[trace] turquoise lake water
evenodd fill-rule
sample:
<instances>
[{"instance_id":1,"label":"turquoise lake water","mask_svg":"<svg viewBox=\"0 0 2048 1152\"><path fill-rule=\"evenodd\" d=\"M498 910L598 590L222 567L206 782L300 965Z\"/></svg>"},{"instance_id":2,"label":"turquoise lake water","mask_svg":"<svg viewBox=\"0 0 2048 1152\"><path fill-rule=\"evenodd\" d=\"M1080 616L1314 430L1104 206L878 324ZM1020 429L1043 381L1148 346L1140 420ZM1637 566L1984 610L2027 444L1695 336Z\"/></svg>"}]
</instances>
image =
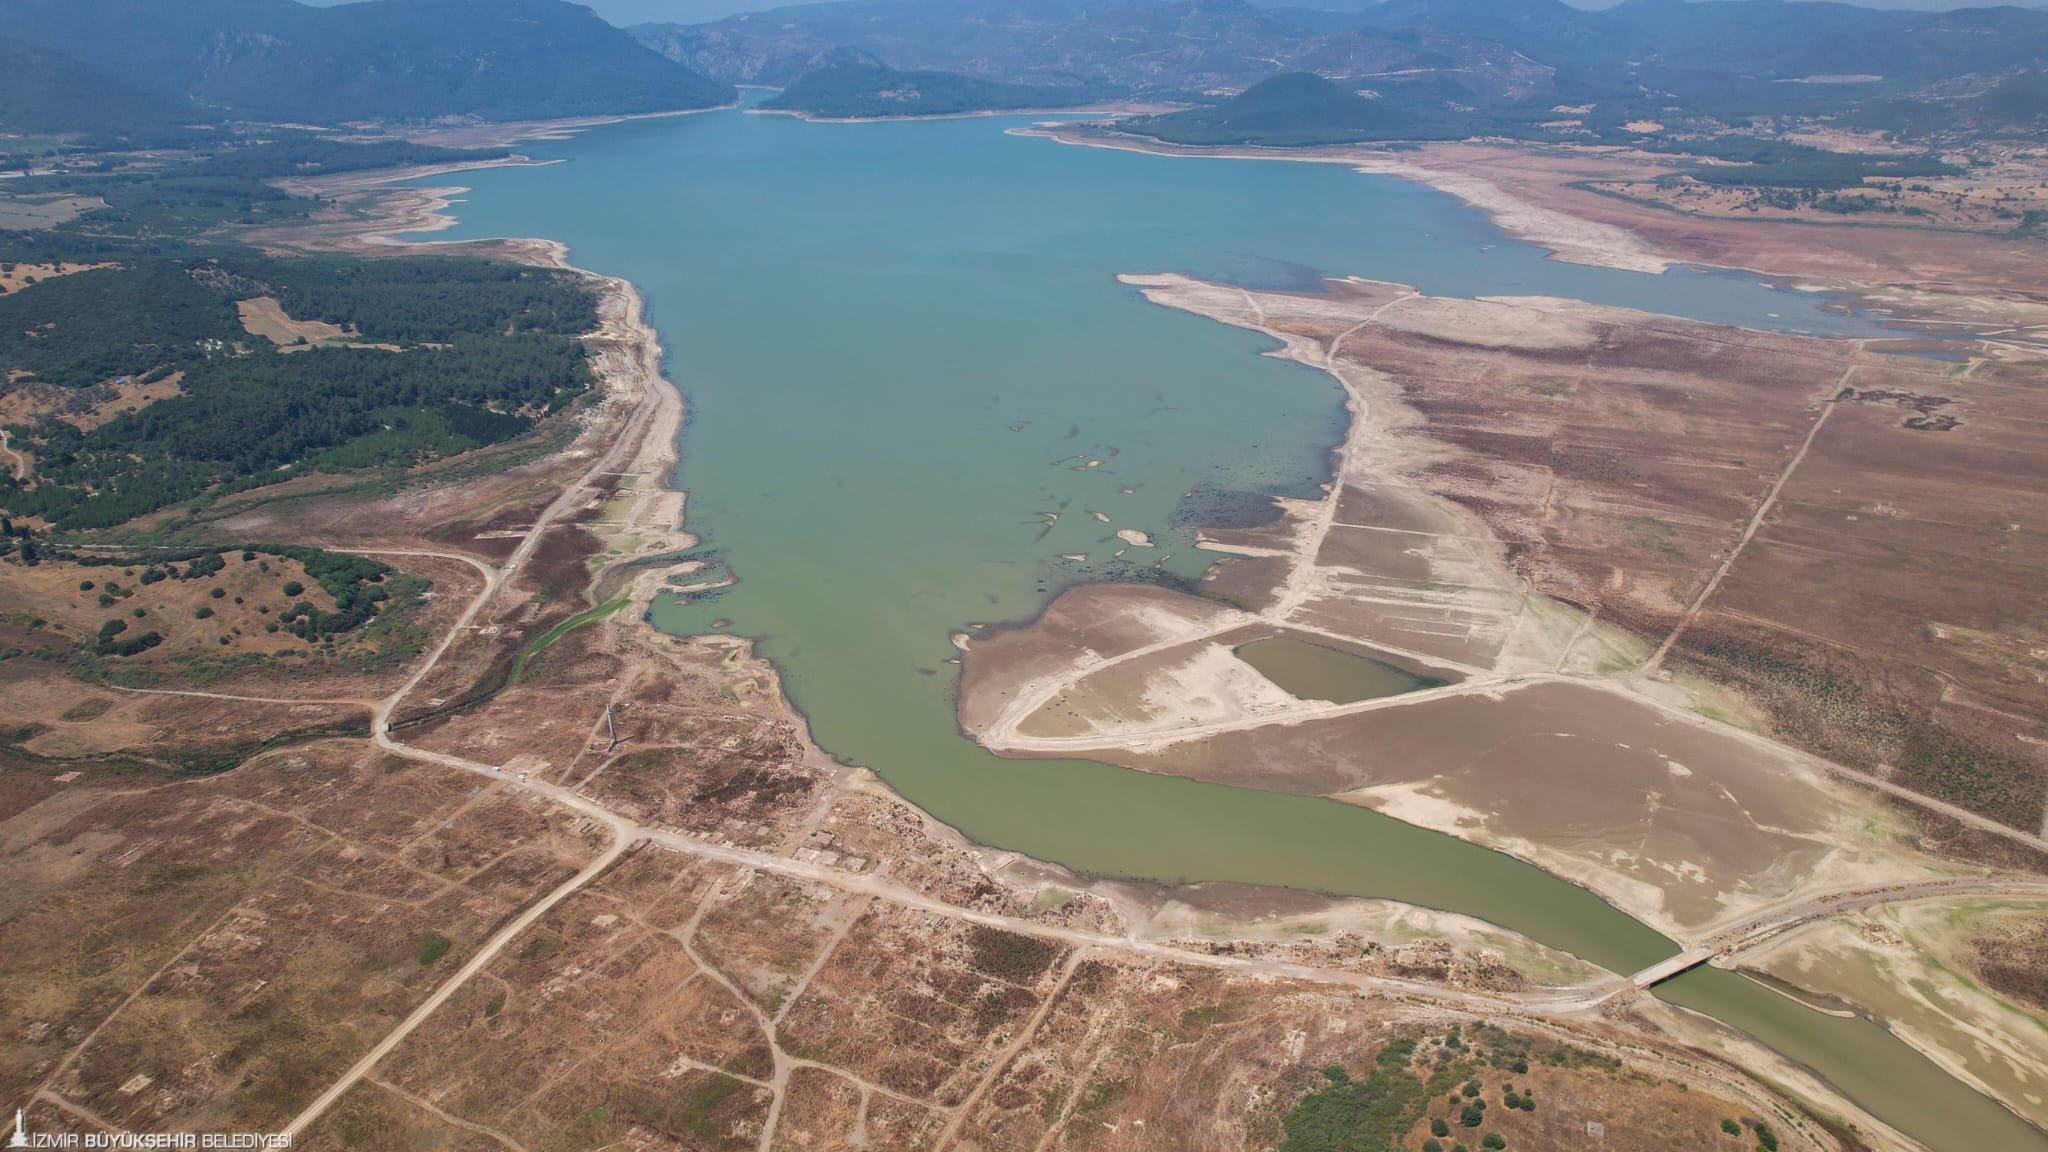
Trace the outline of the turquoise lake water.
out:
<instances>
[{"instance_id":1,"label":"turquoise lake water","mask_svg":"<svg viewBox=\"0 0 2048 1152\"><path fill-rule=\"evenodd\" d=\"M1556 294L1730 323L1836 333L1875 331L1867 321L1819 312L1815 298L1770 290L1746 277L1682 270L1654 277L1564 264L1504 237L1478 213L1435 191L1334 166L1153 157L1006 136L1001 118L840 126L722 112L616 125L522 149L566 164L464 173L459 228L433 237L546 236L567 242L578 265L631 279L645 294L689 409L679 483L689 489L688 526L740 583L703 603L660 607L655 622L674 632L702 631L722 617L776 663L824 749L875 770L912 800L976 839L1099 874L1177 881L1233 880L1394 899L1472 914L1626 973L1676 951L1671 942L1577 887L1500 854L1340 804L1147 775L1085 761L1001 761L958 734L949 635L969 624L1027 620L1063 585L1090 580L1161 576L1191 581L1206 566L1191 527L1254 494L1313 494L1342 427L1341 395L1325 374L1257 356L1270 340L1144 302L1116 273L1175 271L1262 287L1313 289L1322 273L1401 281L1435 294ZM1136 565L1110 559L1116 528L1143 529L1162 546ZM1824 1068L1827 1035L1798 1057ZM1990 1124L2008 1114L1971 1093Z\"/></svg>"}]
</instances>

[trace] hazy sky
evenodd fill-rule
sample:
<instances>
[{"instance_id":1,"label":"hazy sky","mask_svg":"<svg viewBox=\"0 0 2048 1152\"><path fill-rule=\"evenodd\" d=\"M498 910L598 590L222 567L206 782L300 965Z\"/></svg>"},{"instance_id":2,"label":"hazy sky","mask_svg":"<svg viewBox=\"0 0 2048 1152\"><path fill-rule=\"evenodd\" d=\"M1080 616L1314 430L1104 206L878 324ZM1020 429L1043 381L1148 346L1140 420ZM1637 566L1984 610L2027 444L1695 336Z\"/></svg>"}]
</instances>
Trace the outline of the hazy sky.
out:
<instances>
[{"instance_id":1,"label":"hazy sky","mask_svg":"<svg viewBox=\"0 0 2048 1152\"><path fill-rule=\"evenodd\" d=\"M580 0L612 23L623 26L647 22L698 23L745 11L755 11L787 6L804 0Z\"/></svg>"},{"instance_id":2,"label":"hazy sky","mask_svg":"<svg viewBox=\"0 0 2048 1152\"><path fill-rule=\"evenodd\" d=\"M647 22L699 23L734 14L812 2L820 0L573 0L586 5L611 22L622 27ZM2048 0L1847 0L1867 7L1936 10L2001 3L2027 7L2048 8ZM1349 10L1358 6L1359 0L1254 0L1272 6L1330 7ZM1621 0L1565 0L1580 7L1594 9L1610 7ZM351 2L351 0L300 0L320 7Z\"/></svg>"},{"instance_id":3,"label":"hazy sky","mask_svg":"<svg viewBox=\"0 0 2048 1152\"><path fill-rule=\"evenodd\" d=\"M693 23L716 19L739 12L761 10L805 2L809 0L577 0L588 5L608 20L621 26L654 21ZM1941 9L1985 5L1986 0L1895 0L1850 0L1869 7L1886 8ZM1606 8L1620 0L1565 0L1584 8ZM2032 7L2048 7L2048 0L1988 0L1992 2ZM1293 3L1309 7L1323 6L1316 0L1263 0L1272 4Z\"/></svg>"}]
</instances>

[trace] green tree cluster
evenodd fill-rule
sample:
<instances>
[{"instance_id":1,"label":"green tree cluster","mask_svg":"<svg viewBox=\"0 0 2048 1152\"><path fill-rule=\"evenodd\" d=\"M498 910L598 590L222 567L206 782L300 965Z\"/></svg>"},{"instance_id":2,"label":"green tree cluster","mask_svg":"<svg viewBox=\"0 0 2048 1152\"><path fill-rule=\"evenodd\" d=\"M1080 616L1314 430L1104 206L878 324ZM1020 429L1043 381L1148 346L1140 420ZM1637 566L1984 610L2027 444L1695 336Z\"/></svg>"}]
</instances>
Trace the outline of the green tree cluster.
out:
<instances>
[{"instance_id":1,"label":"green tree cluster","mask_svg":"<svg viewBox=\"0 0 2048 1152\"><path fill-rule=\"evenodd\" d=\"M33 485L0 476L0 508L17 515L39 515L66 529L110 526L218 488L232 490L272 483L312 469L333 471L415 463L518 437L585 391L592 377L576 333L596 324L595 302L583 282L557 272L471 258L408 258L385 261L287 260L235 255L194 260L151 258L54 279L0 299L0 370L78 388L120 377L145 380L180 371L179 393L85 431L55 418L9 430L36 451L37 473ZM335 346L285 353L241 331L235 301L261 295L277 295L295 315L356 327L368 338L405 346L399 352Z\"/></svg>"}]
</instances>

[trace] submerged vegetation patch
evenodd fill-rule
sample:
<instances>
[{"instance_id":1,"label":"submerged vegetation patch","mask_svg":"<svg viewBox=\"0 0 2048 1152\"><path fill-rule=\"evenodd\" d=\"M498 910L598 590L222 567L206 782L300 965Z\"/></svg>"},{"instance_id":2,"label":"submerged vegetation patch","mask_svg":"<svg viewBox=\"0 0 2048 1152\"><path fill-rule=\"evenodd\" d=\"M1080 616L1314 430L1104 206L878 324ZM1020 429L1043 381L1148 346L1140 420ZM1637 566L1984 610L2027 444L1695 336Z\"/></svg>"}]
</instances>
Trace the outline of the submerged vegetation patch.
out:
<instances>
[{"instance_id":1,"label":"submerged vegetation patch","mask_svg":"<svg viewBox=\"0 0 2048 1152\"><path fill-rule=\"evenodd\" d=\"M1192 490L1181 497L1172 516L1176 526L1218 529L1250 529L1264 527L1280 521L1283 513L1274 493L1210 489L1205 487Z\"/></svg>"}]
</instances>

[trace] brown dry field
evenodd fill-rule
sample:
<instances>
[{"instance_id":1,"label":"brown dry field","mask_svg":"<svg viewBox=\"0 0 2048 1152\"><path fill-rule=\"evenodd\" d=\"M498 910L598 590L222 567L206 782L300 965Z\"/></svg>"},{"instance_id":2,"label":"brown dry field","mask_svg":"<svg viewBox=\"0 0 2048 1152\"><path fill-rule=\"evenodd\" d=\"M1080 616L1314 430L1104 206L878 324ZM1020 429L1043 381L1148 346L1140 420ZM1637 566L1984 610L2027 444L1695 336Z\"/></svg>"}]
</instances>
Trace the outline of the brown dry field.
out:
<instances>
[{"instance_id":1,"label":"brown dry field","mask_svg":"<svg viewBox=\"0 0 2048 1152\"><path fill-rule=\"evenodd\" d=\"M1336 796L1525 857L1550 871L1585 883L1652 925L1692 938L1770 903L1833 888L1935 875L1933 862L1914 852L1910 827L1882 816L1877 803L1828 781L1788 756L1775 756L1625 697L1568 683L1542 683L1509 692L1470 695L1238 732L1141 752L1106 751L1097 755L1125 766L1269 790Z\"/></svg>"},{"instance_id":2,"label":"brown dry field","mask_svg":"<svg viewBox=\"0 0 2048 1152\"><path fill-rule=\"evenodd\" d=\"M256 560L242 561L243 548L221 548L227 566L221 572L188 580L175 577L144 585L139 578L149 564L85 565L47 558L34 567L0 563L0 593L9 607L0 621L0 648L15 646L35 658L60 661L92 645L100 625L111 618L128 624L121 640L155 630L164 642L140 654L100 658L105 671L127 682L231 694L294 695L310 701L369 701L389 691L403 676L403 662L428 639L444 631L480 584L470 565L436 556L382 556L398 573L429 582L414 601L386 601L380 625L338 635L332 647L300 640L287 631L265 632L264 625L299 600L331 612L334 599L294 559L258 550ZM57 716L37 715L34 722L64 724L62 709ZM297 597L282 593L287 581L301 585ZM165 566L183 573L188 561ZM114 597L112 605L99 605L102 594ZM214 614L201 620L196 614L203 607Z\"/></svg>"},{"instance_id":3,"label":"brown dry field","mask_svg":"<svg viewBox=\"0 0 2048 1152\"><path fill-rule=\"evenodd\" d=\"M101 771L55 786L35 770L9 766L9 792L40 784L42 797L0 823L9 884L0 923L0 1026L11 1039L0 1059L0 1078L13 1098L27 1099L39 1083L113 1124L142 1128L274 1128L459 964L498 921L581 866L591 847L570 818L518 793L366 750L357 742L327 741L263 756L226 775L183 781L146 773ZM449 941L429 963L424 949L438 937Z\"/></svg>"},{"instance_id":4,"label":"brown dry field","mask_svg":"<svg viewBox=\"0 0 2048 1152\"><path fill-rule=\"evenodd\" d=\"M1481 177L1522 201L1630 231L1667 256L1691 262L1752 269L1766 273L1868 285L1905 284L1936 291L2048 301L2048 248L2040 240L1829 222L1709 218L1600 193L1584 185L1653 180L1672 171L1671 160L1626 151L1457 143L1426 145L1409 159L1432 170Z\"/></svg>"},{"instance_id":5,"label":"brown dry field","mask_svg":"<svg viewBox=\"0 0 2048 1152\"><path fill-rule=\"evenodd\" d=\"M321 345L349 342L356 333L327 322L294 320L283 311L279 302L274 297L264 296L236 302L243 329L252 335L261 337L285 351L298 351ZM374 345L385 348L393 347L388 345Z\"/></svg>"},{"instance_id":6,"label":"brown dry field","mask_svg":"<svg viewBox=\"0 0 2048 1152\"><path fill-rule=\"evenodd\" d=\"M1165 649L1150 655L1133 659L1109 671L1088 678L1058 695L1030 715L1018 730L1029 736L1060 736L1221 719L1258 714L1260 704L1293 699L1228 652L1232 647L1273 634L1274 629L1251 627Z\"/></svg>"},{"instance_id":7,"label":"brown dry field","mask_svg":"<svg viewBox=\"0 0 2048 1152\"><path fill-rule=\"evenodd\" d=\"M4 269L0 269L0 296L18 291L30 283L90 270L117 266L112 263L24 263L10 262ZM61 214L68 205L60 202L57 215L51 217L47 223L61 223L65 217ZM0 200L0 214L6 213L17 202ZM32 225L9 225L9 227L27 227Z\"/></svg>"},{"instance_id":8,"label":"brown dry field","mask_svg":"<svg viewBox=\"0 0 2048 1152\"><path fill-rule=\"evenodd\" d=\"M16 385L0 396L0 423L31 423L49 417L61 419L84 431L89 431L123 414L179 394L183 372L175 372L159 379L144 383L105 382L86 388L71 388L30 381Z\"/></svg>"},{"instance_id":9,"label":"brown dry field","mask_svg":"<svg viewBox=\"0 0 2048 1152\"><path fill-rule=\"evenodd\" d=\"M1618 1069L1541 1033L1513 1026L1495 1031L1468 1022L1460 1032L1463 1048L1440 1068L1432 1061L1449 1032L1438 1023L1393 1007L1286 986L1265 986L1171 966L1131 965L1089 958L1080 962L1030 1043L1000 1068L977 1110L960 1125L961 1147L989 1150L1274 1147L1283 1139L1282 1119L1304 1094L1326 1082L1320 1070L1335 1065L1361 1081L1373 1070L1373 1054L1392 1038L1419 1040L1418 1078L1442 1087L1397 1145L1416 1149L1429 1134L1429 1118L1449 1113L1446 1097L1469 1076L1480 1078L1488 1108L1483 1128L1465 1129L1450 1112L1457 1137L1477 1146L1481 1132L1500 1132L1510 1148L1575 1149L1586 1147L1588 1119L1605 1125L1605 1148L1715 1148L1719 1118L1743 1113L1695 1081L1684 1086L1639 1067ZM1541 1101L1533 1112L1510 1111L1501 1099L1509 1082ZM1489 1064L1490 1057L1526 1058L1526 1073Z\"/></svg>"},{"instance_id":10,"label":"brown dry field","mask_svg":"<svg viewBox=\"0 0 2048 1152\"><path fill-rule=\"evenodd\" d=\"M165 642L144 656L153 660L176 655L274 653L305 648L307 643L282 630L266 634L262 626L301 599L329 613L336 607L331 594L309 578L298 560L267 554L243 561L241 550L224 550L225 570L193 579L169 578L145 585L139 578L150 564L88 565L47 559L33 567L0 564L0 594L15 612L45 619L47 629L68 642L88 641L105 620L120 619L129 627L123 636L156 630ZM282 589L287 582L300 585L300 594L288 597ZM213 613L203 620L194 616L201 607ZM170 571L183 573L186 563L168 565ZM113 596L112 604L99 604L101 596Z\"/></svg>"},{"instance_id":11,"label":"brown dry field","mask_svg":"<svg viewBox=\"0 0 2048 1152\"><path fill-rule=\"evenodd\" d=\"M1709 218L1801 222L1840 226L1937 229L1994 235L2010 233L2024 226L2026 214L2048 204L2048 189L2043 189L2040 173L2013 173L2008 180L1953 181L1938 179L1879 180L1827 194L1829 201L1859 209L1854 212L1835 212L1804 204L1792 206L1755 190L1714 185L1683 178L1673 181L1616 181L1591 185L1601 191L1660 207Z\"/></svg>"},{"instance_id":12,"label":"brown dry field","mask_svg":"<svg viewBox=\"0 0 2048 1152\"><path fill-rule=\"evenodd\" d=\"M1979 922L1981 932L1968 941L1969 947L1959 960L1980 983L2002 995L2041 1012L2048 1012L2048 914L2039 909L2020 909L1998 914L1985 915Z\"/></svg>"},{"instance_id":13,"label":"brown dry field","mask_svg":"<svg viewBox=\"0 0 2048 1152\"><path fill-rule=\"evenodd\" d=\"M2041 829L2048 792L2048 569L2048 463L2040 369L1986 365L1963 379L1932 381L1873 368L1859 369L1849 386L1866 391L1939 391L1961 423L1946 432L1920 432L1905 426L1912 413L1888 403L1836 403L1807 457L1679 651L1682 659L1765 702L1776 728L1845 763L1889 767L1896 781L2031 832Z\"/></svg>"},{"instance_id":14,"label":"brown dry field","mask_svg":"<svg viewBox=\"0 0 2048 1152\"><path fill-rule=\"evenodd\" d=\"M2041 829L2048 795L2047 602L2038 595L2048 564L2048 422L2039 363L1981 358L1961 364L1876 352L1853 342L1730 329L1560 301L1427 301L1386 285L1346 281L1324 296L1258 295L1255 319L1206 286L1182 281L1158 290L1161 300L1289 338L1300 357L1324 357L1341 336L1336 366L1375 398L1374 482L1354 471L1317 559L1322 586L1291 620L1487 668L1527 667L1529 599L1516 585L1588 614L1652 647L1668 637L1737 548L1741 549L1665 664L1741 690L1784 739L2031 832ZM1608 674L1630 670L1624 643L1595 660L1567 648L1555 665ZM1223 543L1282 548L1300 529L1291 521L1254 533L1211 533ZM1498 541L1513 579L1486 576L1484 536ZM1783 484L1752 540L1743 534L1764 499Z\"/></svg>"},{"instance_id":15,"label":"brown dry field","mask_svg":"<svg viewBox=\"0 0 2048 1152\"><path fill-rule=\"evenodd\" d=\"M312 735L364 735L367 731L367 710L359 704L299 703L285 706L253 707L241 701L136 693L84 683L68 675L57 661L16 659L0 665L0 725L6 728L10 750L46 761L54 773L72 769L155 767L208 772L236 763L273 742Z\"/></svg>"},{"instance_id":16,"label":"brown dry field","mask_svg":"<svg viewBox=\"0 0 2048 1152\"><path fill-rule=\"evenodd\" d=\"M1697 324L1611 309L1557 304L1561 317L1527 316L1512 303L1484 305L1485 315L1425 324L1407 317L1419 304L1396 303L1344 341L1342 359L1389 377L1402 402L1422 419L1412 435L1456 450L1402 477L1471 510L1507 548L1510 563L1536 592L1589 609L1640 634L1659 635L1699 590L1718 554L1797 446L1822 402L1834 394L1856 351L1840 343ZM1277 318L1276 328L1325 342L1335 339L1351 311L1331 317ZM1502 346L1487 326L1543 323L1565 321L1540 337ZM1383 522L1378 507L1340 510L1339 523L1413 529L1399 516ZM1348 286L1362 316L1379 308L1381 295Z\"/></svg>"},{"instance_id":17,"label":"brown dry field","mask_svg":"<svg viewBox=\"0 0 2048 1152\"><path fill-rule=\"evenodd\" d=\"M423 747L510 767L571 786L639 822L672 827L751 847L778 846L789 816L807 812L818 802L815 752L780 703L780 684L766 663L745 658L743 648L713 639L674 647L659 657L608 636L606 630L587 628L566 634L531 663L519 681L485 704L408 729L409 740ZM611 748L603 715L609 704L620 743Z\"/></svg>"},{"instance_id":18,"label":"brown dry field","mask_svg":"<svg viewBox=\"0 0 2048 1152\"><path fill-rule=\"evenodd\" d=\"M1540 352L1480 350L1372 325L1346 340L1343 358L1393 376L1433 440L1456 446L1459 455L1419 471L1417 482L1480 515L1531 588L1656 642L1699 593L1819 416L1828 416L1756 538L1746 546L1677 656L1764 701L1779 732L1860 769L1894 769L1900 782L2032 832L2042 826L2048 793L2048 662L2040 656L2048 615L2038 592L2048 578L2048 426L2038 365L1978 361L1967 374L1944 362L1858 351L1844 343L1648 320L1608 327L1595 320L1583 363L1546 365Z\"/></svg>"},{"instance_id":19,"label":"brown dry field","mask_svg":"<svg viewBox=\"0 0 2048 1152\"><path fill-rule=\"evenodd\" d=\"M1274 980L1240 978L1168 963L1126 961L797 885L760 890L768 878L642 848L520 938L307 1135L304 1148L457 1147L471 1134L502 1133L530 1148L734 1149L755 1147L780 1090L773 1149L1263 1148L1277 1142L1280 1118L1331 1063L1365 1074L1381 1041L1462 1027L1475 1055L1522 1054L1529 1070L1459 1065L1446 1082L1483 1075L1490 1123L1517 1147L1573 1149L1592 1118L1607 1125L1607 1148L1719 1147L1708 1139L1721 1117L1756 1113L1716 1092L1710 1068L1614 1055L1620 1034L1600 1028L1565 1038L1540 1025L1489 1032L1481 1021ZM766 932L802 984L797 995L762 997L746 976L758 962L720 934L743 924L742 942ZM1505 1109L1500 1098L1508 1081L1542 1101L1533 1113ZM1417 1117L1404 1147L1418 1146L1429 1120Z\"/></svg>"}]
</instances>

